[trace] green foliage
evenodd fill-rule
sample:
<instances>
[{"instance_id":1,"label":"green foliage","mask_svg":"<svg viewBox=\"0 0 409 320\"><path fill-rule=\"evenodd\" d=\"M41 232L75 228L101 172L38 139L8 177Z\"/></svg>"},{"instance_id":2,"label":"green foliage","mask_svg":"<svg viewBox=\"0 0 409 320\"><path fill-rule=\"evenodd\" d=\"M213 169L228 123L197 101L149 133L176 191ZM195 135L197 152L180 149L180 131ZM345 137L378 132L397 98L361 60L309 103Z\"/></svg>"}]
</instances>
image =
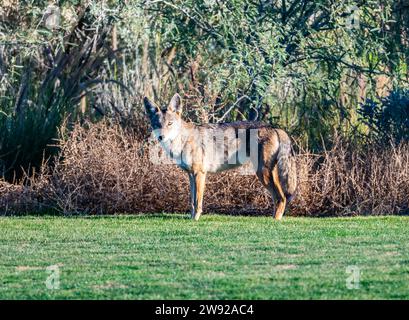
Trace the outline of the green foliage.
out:
<instances>
[{"instance_id":1,"label":"green foliage","mask_svg":"<svg viewBox=\"0 0 409 320\"><path fill-rule=\"evenodd\" d=\"M214 122L258 119L282 127L316 150L337 131L347 135L360 126L356 115L357 105L368 98L374 100L381 98L377 86L381 75L386 76L389 88L408 88L409 12L402 1L382 0L365 1L299 0L248 1L244 0L193 0L59 1L60 24L51 30L44 25L47 1L10 1L0 8L0 131L0 160L3 173L11 174L17 168L38 164L40 156L52 140L63 119L72 114L70 120L77 119L76 113L79 94L86 91L89 108L86 115L94 119L102 116L119 117L123 124L146 128L140 120L143 115L142 99L145 94L164 104L177 90L185 97L185 117L197 122ZM112 52L110 28L115 24L118 35L119 49ZM15 160L16 150L10 146L20 146L26 160ZM25 139L25 135L37 136L36 142ZM84 14L89 18L81 25ZM136 117L136 123L128 119Z\"/></svg>"},{"instance_id":2,"label":"green foliage","mask_svg":"<svg viewBox=\"0 0 409 320\"><path fill-rule=\"evenodd\" d=\"M405 140L409 141L409 90L397 90L391 92L388 96L377 101L368 99L365 104L361 105L358 111L362 118L362 120L370 129L369 135L378 140L384 142L391 139L398 143Z\"/></svg>"},{"instance_id":3,"label":"green foliage","mask_svg":"<svg viewBox=\"0 0 409 320\"><path fill-rule=\"evenodd\" d=\"M388 74L392 81L402 81L401 72L386 72L390 65L403 64L404 54L392 56L391 47L392 38L388 33L387 25L393 25L394 1L382 1L382 9L377 1L249 1L240 0L221 2L208 0L180 1L146 1L144 8L156 18L152 23L155 31L162 30L162 47L176 46L179 55L174 67L181 75L193 61L200 63L198 78L203 92L214 97L220 106L213 118L220 118L238 98L245 96L226 120L234 120L243 116L248 119L257 117L269 121L278 118L279 124L290 130L304 132L313 143L319 141L321 133L330 133L334 128L342 130L349 120L360 97L351 100L350 104L340 103L340 87L348 76L356 79L363 73L370 79L380 74ZM370 89L371 79L368 83L368 96L375 96L375 85ZM347 95L357 95L357 88L349 88ZM401 52L407 53L407 45L400 44ZM180 76L177 80L186 83L186 79Z\"/></svg>"},{"instance_id":4,"label":"green foliage","mask_svg":"<svg viewBox=\"0 0 409 320\"><path fill-rule=\"evenodd\" d=\"M0 174L10 180L22 177L24 172L30 174L56 151L55 144L59 129L67 118L71 121L78 119L79 110L78 105L80 97L88 92L94 86L99 83L98 72L111 53L106 48L105 39L111 25L104 20L98 21L91 9L87 9L82 14L72 32L66 35L62 43L60 39L50 40L39 46L25 43L5 43L0 48L0 67L1 71L0 94Z\"/></svg>"},{"instance_id":5,"label":"green foliage","mask_svg":"<svg viewBox=\"0 0 409 320\"><path fill-rule=\"evenodd\" d=\"M0 157L0 175L10 180L18 179L22 177L23 172L30 173L34 170L39 167L43 160L55 153L56 148L52 145L56 143L53 139L57 137L57 131L67 113L67 105L62 96L54 97L54 105L50 107L42 104L37 104L30 100L25 102L19 101L19 96L15 100L9 101L14 105L8 110L14 110L7 113L4 111L0 111L0 149L2 153ZM21 82L20 87L27 91L27 96L23 99L29 99L28 95L32 95L36 90L31 83L25 82ZM48 96L53 96L50 92Z\"/></svg>"}]
</instances>

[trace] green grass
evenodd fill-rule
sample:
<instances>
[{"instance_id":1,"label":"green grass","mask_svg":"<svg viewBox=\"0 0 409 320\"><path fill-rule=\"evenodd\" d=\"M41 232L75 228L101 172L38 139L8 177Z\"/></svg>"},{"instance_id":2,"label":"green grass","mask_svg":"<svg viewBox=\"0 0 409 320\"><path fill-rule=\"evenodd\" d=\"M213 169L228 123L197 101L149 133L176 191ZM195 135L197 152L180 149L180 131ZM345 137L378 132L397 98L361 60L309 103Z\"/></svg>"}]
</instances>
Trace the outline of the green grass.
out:
<instances>
[{"instance_id":1,"label":"green grass","mask_svg":"<svg viewBox=\"0 0 409 320\"><path fill-rule=\"evenodd\" d=\"M180 215L158 215L152 216L83 217L79 218L45 217L0 217L0 299L80 299L84 298L99 299L111 298L119 299L307 299L409 298L409 217L311 218L285 218L282 222L277 222L268 217L241 217L206 215L198 222L194 222ZM60 265L60 289L52 290L46 288L45 281L48 275L45 268L51 265ZM351 265L360 267L360 289L347 289L346 280L349 275L345 269Z\"/></svg>"}]
</instances>

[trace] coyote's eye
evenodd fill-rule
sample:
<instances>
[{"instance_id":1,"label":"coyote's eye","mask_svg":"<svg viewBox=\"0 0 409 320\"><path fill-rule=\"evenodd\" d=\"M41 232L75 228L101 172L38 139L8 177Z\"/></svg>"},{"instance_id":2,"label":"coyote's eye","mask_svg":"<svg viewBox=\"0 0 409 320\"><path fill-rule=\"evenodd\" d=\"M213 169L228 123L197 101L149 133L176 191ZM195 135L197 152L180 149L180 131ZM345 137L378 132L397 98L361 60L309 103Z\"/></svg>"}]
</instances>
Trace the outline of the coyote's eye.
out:
<instances>
[{"instance_id":1,"label":"coyote's eye","mask_svg":"<svg viewBox=\"0 0 409 320\"><path fill-rule=\"evenodd\" d=\"M174 123L171 121L170 121L168 122L168 126L170 126Z\"/></svg>"}]
</instances>

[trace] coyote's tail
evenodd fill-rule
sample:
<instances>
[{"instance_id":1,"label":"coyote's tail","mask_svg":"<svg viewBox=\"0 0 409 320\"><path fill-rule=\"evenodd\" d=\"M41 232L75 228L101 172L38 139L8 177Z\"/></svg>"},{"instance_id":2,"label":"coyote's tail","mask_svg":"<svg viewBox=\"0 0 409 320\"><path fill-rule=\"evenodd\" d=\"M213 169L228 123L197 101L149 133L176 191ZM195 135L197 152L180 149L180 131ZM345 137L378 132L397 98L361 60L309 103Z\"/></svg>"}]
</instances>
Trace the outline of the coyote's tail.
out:
<instances>
[{"instance_id":1,"label":"coyote's tail","mask_svg":"<svg viewBox=\"0 0 409 320\"><path fill-rule=\"evenodd\" d=\"M296 193L297 187L297 176L296 163L291 144L291 139L287 136L283 139L280 139L279 152L278 150L277 161L279 180L281 185L288 202L292 200Z\"/></svg>"}]
</instances>

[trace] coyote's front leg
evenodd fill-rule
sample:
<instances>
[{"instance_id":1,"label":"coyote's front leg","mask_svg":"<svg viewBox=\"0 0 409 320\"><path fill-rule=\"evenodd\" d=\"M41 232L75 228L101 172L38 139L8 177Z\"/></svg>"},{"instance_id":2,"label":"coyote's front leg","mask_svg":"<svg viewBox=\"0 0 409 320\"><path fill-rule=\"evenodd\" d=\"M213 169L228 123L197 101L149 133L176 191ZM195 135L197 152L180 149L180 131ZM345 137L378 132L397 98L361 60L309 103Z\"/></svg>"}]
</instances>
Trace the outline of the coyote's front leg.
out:
<instances>
[{"instance_id":1,"label":"coyote's front leg","mask_svg":"<svg viewBox=\"0 0 409 320\"><path fill-rule=\"evenodd\" d=\"M204 172L200 172L189 173L190 186L191 190L191 216L194 220L198 221L202 212L203 204L203 197L205 185L205 181L206 175Z\"/></svg>"}]
</instances>

